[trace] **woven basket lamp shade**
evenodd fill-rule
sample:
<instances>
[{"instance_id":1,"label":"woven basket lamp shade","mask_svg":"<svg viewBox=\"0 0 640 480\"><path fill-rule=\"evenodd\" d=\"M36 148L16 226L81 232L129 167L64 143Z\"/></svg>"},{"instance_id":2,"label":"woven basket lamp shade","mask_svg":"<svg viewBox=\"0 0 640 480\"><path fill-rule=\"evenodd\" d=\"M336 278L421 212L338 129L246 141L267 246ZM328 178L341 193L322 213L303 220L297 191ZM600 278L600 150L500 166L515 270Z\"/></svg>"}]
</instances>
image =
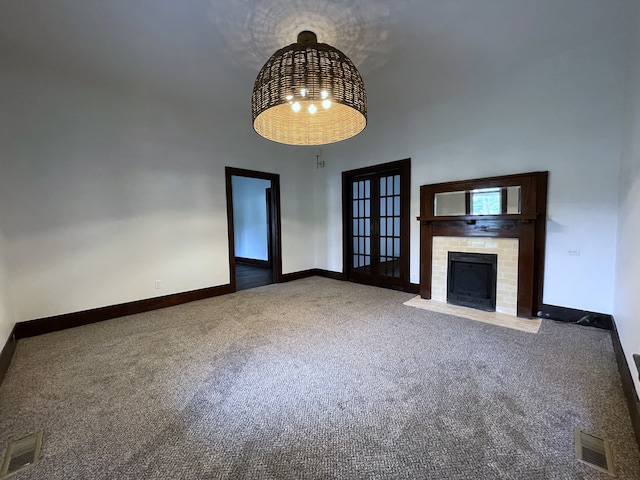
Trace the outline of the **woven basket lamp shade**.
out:
<instances>
[{"instance_id":1,"label":"woven basket lamp shade","mask_svg":"<svg viewBox=\"0 0 640 480\"><path fill-rule=\"evenodd\" d=\"M298 35L297 42L279 50L265 63L258 75L253 88L252 101L253 127L258 134L272 141L292 145L322 145L336 142L355 136L365 128L367 121L366 92L362 78L351 60L340 51L329 45L317 42L317 37L313 32L305 31Z\"/></svg>"}]
</instances>

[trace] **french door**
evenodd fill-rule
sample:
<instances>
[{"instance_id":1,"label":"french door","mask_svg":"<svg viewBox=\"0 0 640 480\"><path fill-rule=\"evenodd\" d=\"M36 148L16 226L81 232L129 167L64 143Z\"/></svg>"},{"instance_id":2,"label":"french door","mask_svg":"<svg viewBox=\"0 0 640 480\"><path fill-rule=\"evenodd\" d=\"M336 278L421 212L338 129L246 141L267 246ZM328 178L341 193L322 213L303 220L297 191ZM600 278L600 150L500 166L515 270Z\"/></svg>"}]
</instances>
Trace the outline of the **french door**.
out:
<instances>
[{"instance_id":1,"label":"french door","mask_svg":"<svg viewBox=\"0 0 640 480\"><path fill-rule=\"evenodd\" d=\"M408 214L410 194L409 161L407 160L343 173L343 195L345 202L345 262L347 278L356 282L407 290L409 286L408 271L409 229Z\"/></svg>"}]
</instances>

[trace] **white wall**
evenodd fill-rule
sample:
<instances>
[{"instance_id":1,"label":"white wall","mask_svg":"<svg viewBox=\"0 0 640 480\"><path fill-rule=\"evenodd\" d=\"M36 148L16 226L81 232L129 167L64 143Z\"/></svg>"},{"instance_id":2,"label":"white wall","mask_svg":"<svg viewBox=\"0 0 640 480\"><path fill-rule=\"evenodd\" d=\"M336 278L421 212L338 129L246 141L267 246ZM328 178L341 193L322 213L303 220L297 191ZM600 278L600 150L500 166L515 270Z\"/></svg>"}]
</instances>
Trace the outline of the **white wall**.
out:
<instances>
[{"instance_id":1,"label":"white wall","mask_svg":"<svg viewBox=\"0 0 640 480\"><path fill-rule=\"evenodd\" d=\"M15 323L13 318L8 290L8 279L5 261L5 242L1 226L0 228L0 351L2 349L10 335L12 329Z\"/></svg>"},{"instance_id":2,"label":"white wall","mask_svg":"<svg viewBox=\"0 0 640 480\"><path fill-rule=\"evenodd\" d=\"M0 79L1 110L0 117L0 223L4 230L14 312L17 322L229 283L225 182L225 165L281 174L283 273L313 268L313 259L307 254L313 246L313 196L305 195L304 180L315 167L305 149L280 146L260 138L251 130L250 113L241 125L221 120L225 113L174 102L172 98L152 97L142 89L103 84L99 78L78 78L30 65L4 63ZM155 280L161 280L162 289L155 289Z\"/></svg>"},{"instance_id":3,"label":"white wall","mask_svg":"<svg viewBox=\"0 0 640 480\"><path fill-rule=\"evenodd\" d=\"M266 201L266 189L271 188L271 181L262 179L245 177L233 176L232 181L233 203L235 256L251 259L268 261L268 223Z\"/></svg>"},{"instance_id":4,"label":"white wall","mask_svg":"<svg viewBox=\"0 0 640 480\"><path fill-rule=\"evenodd\" d=\"M223 121L231 117L210 107L189 105L137 88L106 84L99 78L80 78L38 66L4 62L0 77L0 223L3 229L13 317L21 321L228 283L229 278L224 173L225 165L281 174L283 273L315 268L342 271L341 171L412 157L411 219L419 214L419 186L428 183L539 170L550 170L548 241L544 301L549 304L612 313L625 58L621 39L612 39L538 61L509 75L457 78L454 86L417 64L407 91L389 93L390 76L398 75L400 58L391 51L386 67L365 79L369 96L369 126L359 137L322 148L323 169L315 169L315 149L279 146L258 137L247 122ZM419 282L419 223L411 221L411 282ZM234 75L250 89L255 72ZM580 257L565 256L567 249L580 249ZM163 281L161 290L154 289L155 279ZM237 98L236 105L245 105L248 98ZM623 207L625 216L636 214Z\"/></svg>"},{"instance_id":5,"label":"white wall","mask_svg":"<svg viewBox=\"0 0 640 480\"><path fill-rule=\"evenodd\" d=\"M636 387L636 391L640 394L640 382L637 369L632 359L632 353L640 353L640 320L637 315L640 310L640 252L639 246L640 234L640 54L640 4L636 3L633 19L635 27L629 50L629 65L625 101L626 107L621 161L617 259L616 263L615 298L614 316L621 340Z\"/></svg>"},{"instance_id":6,"label":"white wall","mask_svg":"<svg viewBox=\"0 0 640 480\"><path fill-rule=\"evenodd\" d=\"M548 205L549 216L544 298L545 303L607 313L612 311L621 125L624 75L623 38L617 38L539 61L508 76L470 78L452 91L445 85L433 84L429 72L416 67L414 84L421 87L399 92L389 100L385 100L386 75L394 73L394 64L387 65L384 71L366 81L369 100L369 123L362 135L322 150L327 167L316 175L317 267L342 271L341 171L410 157L412 161L410 281L419 283L419 226L415 218L419 213L419 186L423 184L543 170L550 170ZM567 249L580 249L581 256L566 256Z\"/></svg>"}]
</instances>

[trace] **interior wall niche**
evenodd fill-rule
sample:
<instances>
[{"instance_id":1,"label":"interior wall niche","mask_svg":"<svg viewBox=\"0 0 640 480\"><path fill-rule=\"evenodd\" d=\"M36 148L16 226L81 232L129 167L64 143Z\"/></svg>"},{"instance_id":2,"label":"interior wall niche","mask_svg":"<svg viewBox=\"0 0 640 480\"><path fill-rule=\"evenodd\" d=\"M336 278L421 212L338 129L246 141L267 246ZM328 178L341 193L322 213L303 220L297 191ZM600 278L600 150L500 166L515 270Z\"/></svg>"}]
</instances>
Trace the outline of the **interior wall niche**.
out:
<instances>
[{"instance_id":1,"label":"interior wall niche","mask_svg":"<svg viewBox=\"0 0 640 480\"><path fill-rule=\"evenodd\" d=\"M466 180L420 186L420 249L421 253L420 268L420 296L426 299L432 299L432 271L433 237L443 236L454 237L489 237L518 239L517 317L530 318L542 309L543 289L548 171ZM454 210L452 206L451 193L455 197L458 208ZM445 210L441 209L443 199L447 206ZM481 202L489 206L478 207Z\"/></svg>"}]
</instances>

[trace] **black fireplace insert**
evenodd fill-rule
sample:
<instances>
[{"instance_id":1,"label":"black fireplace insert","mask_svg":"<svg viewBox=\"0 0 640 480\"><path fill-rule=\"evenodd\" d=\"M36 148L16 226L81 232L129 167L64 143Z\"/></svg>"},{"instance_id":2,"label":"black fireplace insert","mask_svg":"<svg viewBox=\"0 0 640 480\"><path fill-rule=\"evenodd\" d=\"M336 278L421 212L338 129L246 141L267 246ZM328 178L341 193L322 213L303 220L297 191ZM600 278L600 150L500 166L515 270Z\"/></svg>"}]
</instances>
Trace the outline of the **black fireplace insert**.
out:
<instances>
[{"instance_id":1,"label":"black fireplace insert","mask_svg":"<svg viewBox=\"0 0 640 480\"><path fill-rule=\"evenodd\" d=\"M447 289L447 302L451 304L474 308L487 311L495 311L496 305L497 261L497 255L459 252L448 252Z\"/></svg>"}]
</instances>

